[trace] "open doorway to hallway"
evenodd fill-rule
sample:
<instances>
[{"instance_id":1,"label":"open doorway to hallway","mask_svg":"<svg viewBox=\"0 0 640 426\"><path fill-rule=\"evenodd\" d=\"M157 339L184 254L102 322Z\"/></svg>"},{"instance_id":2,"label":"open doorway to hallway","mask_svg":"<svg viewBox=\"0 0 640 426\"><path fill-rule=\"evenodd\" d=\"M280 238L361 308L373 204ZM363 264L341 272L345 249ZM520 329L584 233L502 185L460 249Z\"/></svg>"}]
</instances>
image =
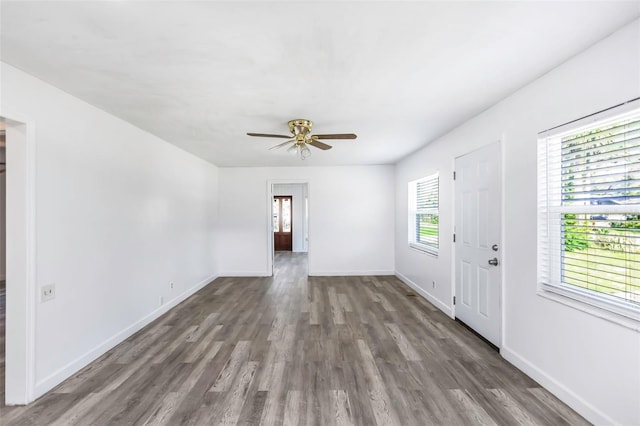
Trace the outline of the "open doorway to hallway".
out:
<instances>
[{"instance_id":1,"label":"open doorway to hallway","mask_svg":"<svg viewBox=\"0 0 640 426\"><path fill-rule=\"evenodd\" d=\"M6 129L4 121L0 116L0 407L5 406L5 340L6 318L6 258L5 254L6 228L6 211L5 207L6 193Z\"/></svg>"},{"instance_id":2,"label":"open doorway to hallway","mask_svg":"<svg viewBox=\"0 0 640 426\"><path fill-rule=\"evenodd\" d=\"M308 259L309 235L308 231L309 201L308 184L304 182L281 182L271 184L271 233L270 244L273 274L281 273L293 267L300 273L308 276Z\"/></svg>"},{"instance_id":3,"label":"open doorway to hallway","mask_svg":"<svg viewBox=\"0 0 640 426\"><path fill-rule=\"evenodd\" d=\"M0 378L2 382L0 398L0 405L25 404L35 399L35 353L34 349L36 297L35 282L35 197L34 192L35 170L35 144L33 123L23 116L3 110L0 116L1 129L4 130L3 147L3 160L6 164L6 171L0 174L0 185L4 184L0 193L2 215L0 215L0 268L4 273L3 296L0 300L1 307L0 328L2 355L0 359Z\"/></svg>"}]
</instances>

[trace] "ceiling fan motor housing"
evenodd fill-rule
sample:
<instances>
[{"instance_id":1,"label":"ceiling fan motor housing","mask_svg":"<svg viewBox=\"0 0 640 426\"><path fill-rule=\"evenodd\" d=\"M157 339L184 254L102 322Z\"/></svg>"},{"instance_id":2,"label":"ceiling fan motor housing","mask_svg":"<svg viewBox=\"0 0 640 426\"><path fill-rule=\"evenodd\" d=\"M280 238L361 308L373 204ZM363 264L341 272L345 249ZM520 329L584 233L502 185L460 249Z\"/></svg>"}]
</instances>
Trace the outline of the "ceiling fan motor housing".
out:
<instances>
[{"instance_id":1,"label":"ceiling fan motor housing","mask_svg":"<svg viewBox=\"0 0 640 426\"><path fill-rule=\"evenodd\" d=\"M314 123L310 120L304 119L295 119L297 120L292 120L288 122L289 128L292 133L297 136L300 135L305 136L310 133Z\"/></svg>"}]
</instances>

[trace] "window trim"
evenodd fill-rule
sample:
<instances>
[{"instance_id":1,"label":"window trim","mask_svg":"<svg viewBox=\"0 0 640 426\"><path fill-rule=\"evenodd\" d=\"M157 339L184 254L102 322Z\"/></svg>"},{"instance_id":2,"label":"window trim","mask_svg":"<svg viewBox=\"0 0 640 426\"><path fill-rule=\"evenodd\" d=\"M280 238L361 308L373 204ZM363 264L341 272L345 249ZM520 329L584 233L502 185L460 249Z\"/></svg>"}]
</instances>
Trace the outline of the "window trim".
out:
<instances>
[{"instance_id":1,"label":"window trim","mask_svg":"<svg viewBox=\"0 0 640 426\"><path fill-rule=\"evenodd\" d=\"M439 255L440 241L440 216L439 212L440 196L439 171L430 175L417 179L408 182L408 246L413 249L436 257ZM431 180L437 179L437 185L438 205L436 209L426 209L425 213L430 214L434 213L438 215L438 247L434 247L429 245L420 243L416 241L415 228L415 217L418 213L418 210L415 205L417 196L415 191L419 183Z\"/></svg>"},{"instance_id":2,"label":"window trim","mask_svg":"<svg viewBox=\"0 0 640 426\"><path fill-rule=\"evenodd\" d=\"M438 249L436 249L426 245L414 242L409 242L408 244L410 248L414 249L418 251L438 257L439 253Z\"/></svg>"},{"instance_id":3,"label":"window trim","mask_svg":"<svg viewBox=\"0 0 640 426\"><path fill-rule=\"evenodd\" d=\"M627 311L616 311L612 304L601 304L591 295L586 296L578 294L569 289L565 289L538 283L537 295L541 297L591 315L625 327L640 333L640 318L637 314Z\"/></svg>"},{"instance_id":4,"label":"window trim","mask_svg":"<svg viewBox=\"0 0 640 426\"><path fill-rule=\"evenodd\" d=\"M632 100L539 133L538 138L538 150L537 183L538 187L537 230L537 294L540 296L640 332L640 307L636 307L605 294L565 285L545 282L542 269L548 267L541 264L550 261L544 252L544 247L552 244L551 238L554 232L551 228L548 216L551 210L559 208L546 204L549 191L546 187L547 175L548 161L546 149L548 139L561 137L568 134L581 132L594 126L623 120L640 112L640 97ZM640 205L620 207L626 211L640 212ZM542 228L541 220L546 221L546 228ZM543 199L546 205L540 205ZM551 277L551 273L547 273L547 278ZM542 241L545 237L547 242ZM540 175L545 172L545 176Z\"/></svg>"}]
</instances>

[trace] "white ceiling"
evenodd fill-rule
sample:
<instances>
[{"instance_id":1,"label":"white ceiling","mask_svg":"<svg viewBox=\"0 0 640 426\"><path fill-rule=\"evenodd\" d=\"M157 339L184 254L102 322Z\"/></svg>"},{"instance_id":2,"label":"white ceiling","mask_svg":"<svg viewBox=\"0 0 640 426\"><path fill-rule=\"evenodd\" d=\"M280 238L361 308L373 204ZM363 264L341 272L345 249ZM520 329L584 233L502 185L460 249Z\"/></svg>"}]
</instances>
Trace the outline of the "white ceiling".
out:
<instances>
[{"instance_id":1,"label":"white ceiling","mask_svg":"<svg viewBox=\"0 0 640 426\"><path fill-rule=\"evenodd\" d=\"M640 2L343 2L219 2L151 1L1 2L1 59L219 166L250 166L391 164L433 140L639 16ZM266 149L282 140L247 137L246 132L287 133L287 121L296 118L312 119L315 133L358 133L357 141L327 141L335 147L329 151L313 150L313 155L303 162L283 152Z\"/></svg>"}]
</instances>

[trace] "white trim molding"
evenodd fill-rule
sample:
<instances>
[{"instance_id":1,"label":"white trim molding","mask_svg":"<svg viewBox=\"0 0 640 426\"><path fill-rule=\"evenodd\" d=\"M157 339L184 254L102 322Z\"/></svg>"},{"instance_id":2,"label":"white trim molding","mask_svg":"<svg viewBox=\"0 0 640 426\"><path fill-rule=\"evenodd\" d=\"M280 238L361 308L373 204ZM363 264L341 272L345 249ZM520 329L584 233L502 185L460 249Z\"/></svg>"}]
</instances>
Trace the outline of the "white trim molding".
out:
<instances>
[{"instance_id":1,"label":"white trim molding","mask_svg":"<svg viewBox=\"0 0 640 426\"><path fill-rule=\"evenodd\" d=\"M309 276L386 276L395 275L394 271L388 270L367 270L345 271L321 271L309 270Z\"/></svg>"},{"instance_id":2,"label":"white trim molding","mask_svg":"<svg viewBox=\"0 0 640 426\"><path fill-rule=\"evenodd\" d=\"M510 363L533 379L563 402L580 414L593 424L602 424L613 425L618 423L612 419L564 385L543 371L521 355L510 348L503 342L500 352L501 356Z\"/></svg>"},{"instance_id":3,"label":"white trim molding","mask_svg":"<svg viewBox=\"0 0 640 426\"><path fill-rule=\"evenodd\" d=\"M7 245L6 296L6 320L12 324L11 329L6 329L5 352L5 404L10 405L27 404L35 399L35 331L36 297L35 285L36 279L36 195L35 191L36 171L36 145L35 141L36 125L32 119L14 111L2 107L0 114L7 124L7 160L12 162L11 168L7 169L7 240L12 242Z\"/></svg>"},{"instance_id":4,"label":"white trim molding","mask_svg":"<svg viewBox=\"0 0 640 426\"><path fill-rule=\"evenodd\" d=\"M427 300L442 311L451 318L455 320L454 311L451 306L449 306L440 300L436 298L426 291L419 286L414 282L399 272L397 270L394 275L410 287Z\"/></svg>"},{"instance_id":5,"label":"white trim molding","mask_svg":"<svg viewBox=\"0 0 640 426\"><path fill-rule=\"evenodd\" d=\"M266 270L262 271L223 271L219 273L219 277L269 277L273 275Z\"/></svg>"}]
</instances>

